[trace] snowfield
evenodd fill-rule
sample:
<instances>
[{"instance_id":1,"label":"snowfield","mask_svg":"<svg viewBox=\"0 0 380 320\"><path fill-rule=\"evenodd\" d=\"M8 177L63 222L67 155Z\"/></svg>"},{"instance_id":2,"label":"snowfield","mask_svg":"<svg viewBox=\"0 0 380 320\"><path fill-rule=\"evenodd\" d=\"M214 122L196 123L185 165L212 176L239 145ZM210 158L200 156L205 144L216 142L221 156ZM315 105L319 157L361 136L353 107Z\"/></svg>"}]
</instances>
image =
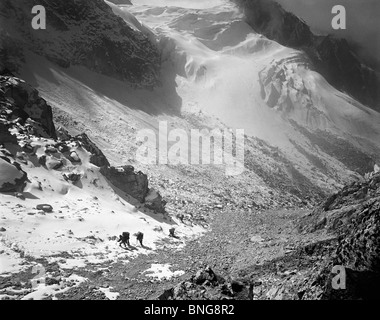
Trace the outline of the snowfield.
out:
<instances>
[{"instance_id":1,"label":"snowfield","mask_svg":"<svg viewBox=\"0 0 380 320\"><path fill-rule=\"evenodd\" d=\"M123 198L121 191L119 196L99 172L99 168L89 163L89 156L87 151L79 148L75 150L81 160L81 165L75 167L75 172L82 176L81 182L74 185L64 180L62 176L65 171L47 170L42 167L35 167L30 161L24 168L28 173L30 181L24 190L25 200L15 198L13 194L0 194L0 213L1 225L6 231L0 233L0 238L2 257L0 267L0 274L5 275L25 269L25 260L13 252L15 250L25 256L38 257L50 257L48 261L58 261L61 268L85 267L87 263L100 264L106 261L110 263L124 258L153 252L157 247L159 241L168 238L169 230L176 223L169 217L151 212L140 212L133 203L137 203L133 199ZM186 239L199 235L205 230L201 227L181 225L176 226L176 231L182 238L177 244L178 249L184 244ZM124 230L131 233L131 244L135 250L124 250L119 247L116 239ZM144 248L137 244L132 235L140 231L144 233ZM36 209L37 204L46 203L53 207L53 212L48 213ZM70 259L55 258L50 256L59 256L63 253L70 254Z\"/></svg>"},{"instance_id":2,"label":"snowfield","mask_svg":"<svg viewBox=\"0 0 380 320\"><path fill-rule=\"evenodd\" d=\"M101 187L92 189L88 186L84 186L85 191L73 190L62 182L56 181L51 181L45 180L53 189L41 192L43 199L56 208L53 213L47 214L37 211L35 207L40 201L41 194L36 192L31 193L38 199L30 199L26 202L21 201L14 201L14 197L1 195L1 218L7 220L1 224L8 231L2 235L0 241L5 245L22 251L27 255L38 257L48 256L64 252L72 253L75 261L71 259L65 262L64 266L68 263L72 268L74 263L78 266L82 266L86 263L100 263L106 261L111 261L126 256L130 256L139 253L146 253L157 248L155 242L166 237L171 226L161 218L135 211L132 206L119 198L109 190L105 190ZM128 231L132 234L142 230L144 234L146 248L138 248L135 253L121 250L113 237L118 236L123 231ZM201 228L194 228L178 227L177 232L182 236L189 236L198 234L202 232ZM1 274L14 270L14 265L2 259L1 266ZM35 172L42 181L44 181L44 174L40 172ZM158 232L152 231L156 227L161 227L162 231ZM138 245L131 240L132 245Z\"/></svg>"}]
</instances>

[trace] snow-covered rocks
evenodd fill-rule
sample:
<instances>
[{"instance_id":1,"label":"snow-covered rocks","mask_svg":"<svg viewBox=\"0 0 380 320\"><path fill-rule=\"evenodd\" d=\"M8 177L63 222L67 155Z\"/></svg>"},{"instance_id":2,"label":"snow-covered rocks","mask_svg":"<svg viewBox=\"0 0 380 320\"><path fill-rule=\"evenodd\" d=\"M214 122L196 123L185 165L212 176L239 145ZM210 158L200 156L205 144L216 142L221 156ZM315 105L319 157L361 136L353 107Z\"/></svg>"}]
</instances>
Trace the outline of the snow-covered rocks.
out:
<instances>
[{"instance_id":1,"label":"snow-covered rocks","mask_svg":"<svg viewBox=\"0 0 380 320\"><path fill-rule=\"evenodd\" d=\"M85 133L76 136L74 140L78 141L81 146L90 153L90 163L91 163L99 167L107 166L111 166L109 162L101 150L97 147L95 143L93 143ZM72 152L71 152L70 156L74 153ZM70 138L66 138L67 141ZM68 134L67 132L66 137Z\"/></svg>"},{"instance_id":2,"label":"snow-covered rocks","mask_svg":"<svg viewBox=\"0 0 380 320\"><path fill-rule=\"evenodd\" d=\"M0 181L8 183L0 185L12 194L0 193L1 219L1 227L0 246L10 254L5 260L4 269L0 269L0 273L19 272L26 256L32 260L39 257L59 261L61 269L77 267L84 268L90 263L108 263L135 257L140 254L147 254L157 250L168 237L167 233L154 231L154 227L158 226L162 230L167 230L173 223L168 217L161 214L153 215L140 204L132 196L122 195L101 172L112 172L112 181L118 181L122 191L128 190L143 202L149 197L145 204L158 212L164 212L163 207L165 203L158 192L148 189L148 177L140 172L136 173L133 166L111 169L107 158L85 133L74 137L67 131L59 129L57 138L48 135L46 130L29 130L30 118L25 114L26 120L18 116L19 109L13 99L7 99L0 93L0 122L3 126L5 135L13 134L13 139L0 148ZM112 238L124 230L134 233L140 231L144 232L146 245L130 252L123 252ZM201 227L180 225L176 229L181 236L176 247L183 245L186 239L204 231ZM63 284L55 283L28 293L26 297L33 298L41 290L57 288ZM24 82L11 76L5 77L0 76L0 83L7 81L17 85ZM43 128L36 117L32 128ZM24 181L26 188L18 189L19 184L23 186Z\"/></svg>"},{"instance_id":3,"label":"snow-covered rocks","mask_svg":"<svg viewBox=\"0 0 380 320\"><path fill-rule=\"evenodd\" d=\"M100 171L114 186L140 202L145 204L145 207L159 213L165 213L165 207L166 203L163 199L159 192L155 190L148 187L148 178L145 174L140 171L136 173L133 166L127 165L128 166L116 167L102 167Z\"/></svg>"},{"instance_id":4,"label":"snow-covered rocks","mask_svg":"<svg viewBox=\"0 0 380 320\"><path fill-rule=\"evenodd\" d=\"M58 170L63 167L64 164L62 159L58 159L54 157L50 156L51 157L47 157L46 160L45 164L48 170Z\"/></svg>"},{"instance_id":5,"label":"snow-covered rocks","mask_svg":"<svg viewBox=\"0 0 380 320\"><path fill-rule=\"evenodd\" d=\"M150 189L145 199L145 207L152 210L156 212L163 213L165 212L165 207L166 201L164 200L163 199L159 192L154 189Z\"/></svg>"},{"instance_id":6,"label":"snow-covered rocks","mask_svg":"<svg viewBox=\"0 0 380 320\"><path fill-rule=\"evenodd\" d=\"M13 111L15 115L21 118L24 122L29 118L40 125L47 136L55 138L55 127L53 122L52 109L43 98L41 98L37 90L33 88L24 81L14 77L3 77L0 86L1 89L4 93L4 98L10 101L13 105L14 110ZM29 126L33 126L33 122L29 122Z\"/></svg>"},{"instance_id":7,"label":"snow-covered rocks","mask_svg":"<svg viewBox=\"0 0 380 320\"><path fill-rule=\"evenodd\" d=\"M4 157L0 157L0 192L14 192L21 191L24 189L27 179L27 174L21 168L17 163L11 163L10 160Z\"/></svg>"},{"instance_id":8,"label":"snow-covered rocks","mask_svg":"<svg viewBox=\"0 0 380 320\"><path fill-rule=\"evenodd\" d=\"M81 161L78 155L75 151L72 151L70 154L69 159L72 163L73 162L77 163Z\"/></svg>"}]
</instances>

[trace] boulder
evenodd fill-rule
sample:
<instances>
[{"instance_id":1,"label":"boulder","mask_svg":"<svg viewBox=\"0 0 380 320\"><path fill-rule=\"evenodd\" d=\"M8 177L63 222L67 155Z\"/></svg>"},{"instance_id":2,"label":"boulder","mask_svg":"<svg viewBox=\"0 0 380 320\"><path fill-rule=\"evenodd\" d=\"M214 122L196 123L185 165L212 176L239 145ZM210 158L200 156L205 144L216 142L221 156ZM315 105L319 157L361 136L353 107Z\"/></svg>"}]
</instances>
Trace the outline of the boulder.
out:
<instances>
[{"instance_id":1,"label":"boulder","mask_svg":"<svg viewBox=\"0 0 380 320\"><path fill-rule=\"evenodd\" d=\"M58 170L63 167L64 164L62 160L61 159L57 159L53 157L47 157L46 160L46 164L45 162L46 167L50 170Z\"/></svg>"},{"instance_id":2,"label":"boulder","mask_svg":"<svg viewBox=\"0 0 380 320\"><path fill-rule=\"evenodd\" d=\"M47 165L46 164L47 159L46 155L41 155L43 156L38 157L38 163L43 166Z\"/></svg>"},{"instance_id":3,"label":"boulder","mask_svg":"<svg viewBox=\"0 0 380 320\"><path fill-rule=\"evenodd\" d=\"M81 175L79 174L74 173L71 173L67 174L63 174L64 179L67 181L72 181L70 182L75 183L77 182L81 179Z\"/></svg>"},{"instance_id":4,"label":"boulder","mask_svg":"<svg viewBox=\"0 0 380 320\"><path fill-rule=\"evenodd\" d=\"M70 154L69 159L71 162L76 163L82 162L81 161L78 155L75 151L72 151Z\"/></svg>"},{"instance_id":5,"label":"boulder","mask_svg":"<svg viewBox=\"0 0 380 320\"><path fill-rule=\"evenodd\" d=\"M28 118L25 122L24 128L25 128L26 133L30 135L34 135L38 137L51 138L50 134L42 124L30 118Z\"/></svg>"},{"instance_id":6,"label":"boulder","mask_svg":"<svg viewBox=\"0 0 380 320\"><path fill-rule=\"evenodd\" d=\"M243 283L239 281L235 280L231 282L231 290L232 288L233 292L238 293L242 292L246 287L244 283Z\"/></svg>"},{"instance_id":7,"label":"boulder","mask_svg":"<svg viewBox=\"0 0 380 320\"><path fill-rule=\"evenodd\" d=\"M58 153L58 150L53 146L46 146L45 151L46 154L54 154Z\"/></svg>"},{"instance_id":8,"label":"boulder","mask_svg":"<svg viewBox=\"0 0 380 320\"><path fill-rule=\"evenodd\" d=\"M146 197L145 198L145 207L159 213L165 213L165 209L166 201L165 202L159 192L154 189L149 189L149 191Z\"/></svg>"},{"instance_id":9,"label":"boulder","mask_svg":"<svg viewBox=\"0 0 380 320\"><path fill-rule=\"evenodd\" d=\"M99 167L105 167L103 166L109 167L110 165L109 161L107 159L103 153L89 138L85 133L76 136L75 139L76 141L80 142L81 146L86 150L91 153L90 159L90 163L91 163Z\"/></svg>"},{"instance_id":10,"label":"boulder","mask_svg":"<svg viewBox=\"0 0 380 320\"><path fill-rule=\"evenodd\" d=\"M22 192L25 187L26 183L28 179L26 174L17 163L12 163L5 157L0 157L0 192Z\"/></svg>"},{"instance_id":11,"label":"boulder","mask_svg":"<svg viewBox=\"0 0 380 320\"><path fill-rule=\"evenodd\" d=\"M4 81L0 83L0 88L4 91L4 96L14 102L15 110L13 110L15 114L19 116L25 121L29 118L39 123L50 137L56 138L55 127L53 121L53 116L51 107L46 102L43 98L40 97L38 91L22 80L15 77L3 77Z\"/></svg>"},{"instance_id":12,"label":"boulder","mask_svg":"<svg viewBox=\"0 0 380 320\"><path fill-rule=\"evenodd\" d=\"M16 144L17 142L17 138L9 132L9 128L5 125L6 124L0 123L0 142L1 144L8 143Z\"/></svg>"},{"instance_id":13,"label":"boulder","mask_svg":"<svg viewBox=\"0 0 380 320\"><path fill-rule=\"evenodd\" d=\"M71 136L68 131L64 128L60 126L56 131L57 137L59 140L64 141L68 140L72 137Z\"/></svg>"},{"instance_id":14,"label":"boulder","mask_svg":"<svg viewBox=\"0 0 380 320\"><path fill-rule=\"evenodd\" d=\"M206 268L198 270L198 271L193 279L195 284L201 285L208 281L213 284L214 284L218 283L218 279L216 275L212 269L208 266Z\"/></svg>"},{"instance_id":15,"label":"boulder","mask_svg":"<svg viewBox=\"0 0 380 320\"><path fill-rule=\"evenodd\" d=\"M147 176L141 172L136 173L130 170L130 166L126 167L102 167L100 171L113 185L142 203L143 203L149 191L148 186L148 180Z\"/></svg>"},{"instance_id":16,"label":"boulder","mask_svg":"<svg viewBox=\"0 0 380 320\"><path fill-rule=\"evenodd\" d=\"M14 195L15 197L21 199L21 200L25 200L26 199L24 195L23 194L19 192L15 192Z\"/></svg>"},{"instance_id":17,"label":"boulder","mask_svg":"<svg viewBox=\"0 0 380 320\"><path fill-rule=\"evenodd\" d=\"M53 211L53 207L51 205L47 204L40 204L36 206L36 209L39 210L43 211L47 213L49 213Z\"/></svg>"},{"instance_id":18,"label":"boulder","mask_svg":"<svg viewBox=\"0 0 380 320\"><path fill-rule=\"evenodd\" d=\"M164 291L158 298L160 300L224 300L229 299L252 300L252 291L253 285L247 285L241 281L235 280L228 281L216 274L214 272L208 265L207 267L201 269L193 276L188 280L183 281L171 288Z\"/></svg>"},{"instance_id":19,"label":"boulder","mask_svg":"<svg viewBox=\"0 0 380 320\"><path fill-rule=\"evenodd\" d=\"M174 288L170 288L170 289L164 291L158 298L158 300L172 300L174 296Z\"/></svg>"},{"instance_id":20,"label":"boulder","mask_svg":"<svg viewBox=\"0 0 380 320\"><path fill-rule=\"evenodd\" d=\"M56 285L56 284L59 285L62 280L61 277L48 277L45 279L45 283L47 286Z\"/></svg>"}]
</instances>

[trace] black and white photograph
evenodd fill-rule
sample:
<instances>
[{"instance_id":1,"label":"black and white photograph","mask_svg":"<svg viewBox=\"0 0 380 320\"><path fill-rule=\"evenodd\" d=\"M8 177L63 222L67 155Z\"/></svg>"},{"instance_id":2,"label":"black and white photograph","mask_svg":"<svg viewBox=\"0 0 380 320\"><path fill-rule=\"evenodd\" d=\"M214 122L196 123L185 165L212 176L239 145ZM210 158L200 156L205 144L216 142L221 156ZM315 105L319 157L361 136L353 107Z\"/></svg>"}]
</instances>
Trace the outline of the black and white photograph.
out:
<instances>
[{"instance_id":1,"label":"black and white photograph","mask_svg":"<svg viewBox=\"0 0 380 320\"><path fill-rule=\"evenodd\" d=\"M252 308L261 300L379 300L380 293L380 0L0 0L0 300L49 300L118 300L139 302L144 304L126 304L128 312L135 308L140 316L163 315L170 318L192 315L234 316L243 313L236 301L245 301Z\"/></svg>"}]
</instances>

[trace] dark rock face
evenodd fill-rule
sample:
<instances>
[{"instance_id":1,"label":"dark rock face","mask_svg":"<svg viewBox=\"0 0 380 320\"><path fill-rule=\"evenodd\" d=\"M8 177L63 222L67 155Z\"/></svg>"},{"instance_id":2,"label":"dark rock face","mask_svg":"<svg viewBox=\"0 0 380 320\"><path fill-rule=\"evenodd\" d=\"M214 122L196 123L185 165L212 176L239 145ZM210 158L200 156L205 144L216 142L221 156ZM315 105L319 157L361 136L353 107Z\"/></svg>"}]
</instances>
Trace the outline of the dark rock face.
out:
<instances>
[{"instance_id":1,"label":"dark rock face","mask_svg":"<svg viewBox=\"0 0 380 320\"><path fill-rule=\"evenodd\" d=\"M131 168L127 166L128 167L121 167L117 168L113 167L102 167L101 172L113 185L139 201L143 203L149 191L148 186L148 180L147 176L141 172L135 173Z\"/></svg>"},{"instance_id":2,"label":"dark rock face","mask_svg":"<svg viewBox=\"0 0 380 320\"><path fill-rule=\"evenodd\" d=\"M164 200L163 199L159 192L154 189L149 189L149 191L146 197L145 198L145 207L159 213L165 213L165 209L166 201Z\"/></svg>"},{"instance_id":3,"label":"dark rock face","mask_svg":"<svg viewBox=\"0 0 380 320\"><path fill-rule=\"evenodd\" d=\"M17 163L13 163L6 157L0 157L0 192L18 192L22 191L25 187L27 180L28 180L26 172L25 173Z\"/></svg>"},{"instance_id":4,"label":"dark rock face","mask_svg":"<svg viewBox=\"0 0 380 320\"><path fill-rule=\"evenodd\" d=\"M1 144L8 143L15 143L17 142L17 138L10 133L9 130L8 125L7 127L4 123L0 123L0 142Z\"/></svg>"},{"instance_id":5,"label":"dark rock face","mask_svg":"<svg viewBox=\"0 0 380 320\"><path fill-rule=\"evenodd\" d=\"M196 274L193 279L193 282L195 282L195 284L200 285L204 284L206 281L214 285L216 285L219 283L217 275L214 272L210 267L206 267L205 269L198 270L198 272ZM219 281L222 283L223 283L223 281Z\"/></svg>"},{"instance_id":6,"label":"dark rock face","mask_svg":"<svg viewBox=\"0 0 380 320\"><path fill-rule=\"evenodd\" d=\"M107 166L106 167L110 166L111 165L103 153L89 138L85 133L76 136L74 140L79 141L83 148L87 150L87 151L91 153L90 160L91 163L99 167Z\"/></svg>"},{"instance_id":7,"label":"dark rock face","mask_svg":"<svg viewBox=\"0 0 380 320\"><path fill-rule=\"evenodd\" d=\"M137 200L141 203L144 203L145 207L157 213L166 213L165 209L166 201L162 197L159 192L154 189L150 189L148 186L148 176L140 171L136 173L134 167L127 165L128 166L117 167L103 166L100 171L113 185L130 196Z\"/></svg>"},{"instance_id":8,"label":"dark rock face","mask_svg":"<svg viewBox=\"0 0 380 320\"><path fill-rule=\"evenodd\" d=\"M350 231L349 226L356 221L361 224L363 221L367 221L368 216L373 212L377 212L380 201L380 173L372 173L365 178L363 182L353 182L352 184L345 186L342 190L326 199L320 206L316 208L311 216L306 218L301 229L305 231L315 231L324 228L332 232L346 235Z\"/></svg>"},{"instance_id":9,"label":"dark rock face","mask_svg":"<svg viewBox=\"0 0 380 320\"><path fill-rule=\"evenodd\" d=\"M308 26L296 16L286 11L277 3L271 0L231 0L235 2L244 10L247 22L254 30L283 45L301 50L305 52L310 60L312 66L320 73L334 86L341 90L349 93L359 101L379 111L379 107L380 97L378 93L380 86L380 80L374 71L363 64L355 54L347 41L343 39L337 39L331 36L317 36L313 34Z\"/></svg>"},{"instance_id":10,"label":"dark rock face","mask_svg":"<svg viewBox=\"0 0 380 320\"><path fill-rule=\"evenodd\" d=\"M25 123L29 118L34 121L39 123L40 127L36 128L45 131L48 137L56 138L55 127L53 121L52 109L41 96L40 98L38 91L19 79L14 77L5 76L1 78L0 89L2 92L2 101L11 108L13 117L15 118L19 117ZM28 123L32 128L33 124Z\"/></svg>"},{"instance_id":11,"label":"dark rock face","mask_svg":"<svg viewBox=\"0 0 380 320\"><path fill-rule=\"evenodd\" d=\"M338 243L332 256L327 258L325 264L309 282L306 297L312 299L316 298L327 299L374 299L379 297L378 290L380 283L380 172L367 175L365 181L353 183L328 199L309 217L305 218L301 225L302 230L312 231L324 228L330 232L338 235ZM346 290L334 290L331 285L333 275L331 271L335 265L343 266L346 270Z\"/></svg>"},{"instance_id":12,"label":"dark rock face","mask_svg":"<svg viewBox=\"0 0 380 320\"><path fill-rule=\"evenodd\" d=\"M37 211L38 210L41 210L45 212L49 213L53 211L53 207L51 205L47 204L40 204L36 206Z\"/></svg>"},{"instance_id":13,"label":"dark rock face","mask_svg":"<svg viewBox=\"0 0 380 320\"><path fill-rule=\"evenodd\" d=\"M70 181L74 183L78 182L81 178L81 175L79 174L72 173L68 174L64 174L63 176L66 181Z\"/></svg>"},{"instance_id":14,"label":"dark rock face","mask_svg":"<svg viewBox=\"0 0 380 320\"><path fill-rule=\"evenodd\" d=\"M110 7L103 0L85 1L70 0L66 1L54 0L22 0L16 1L6 0L1 2L2 21L12 33L0 35L2 46L0 51L1 63L6 67L14 71L17 57L22 60L24 50L28 50L39 55L43 56L62 67L66 68L72 65L83 65L96 72L119 79L137 87L152 87L157 84L160 65L160 55L154 44L143 34L130 28L121 18L114 15ZM32 15L30 10L36 5L43 5L46 9L47 20L46 30L34 30L31 26Z\"/></svg>"}]
</instances>

